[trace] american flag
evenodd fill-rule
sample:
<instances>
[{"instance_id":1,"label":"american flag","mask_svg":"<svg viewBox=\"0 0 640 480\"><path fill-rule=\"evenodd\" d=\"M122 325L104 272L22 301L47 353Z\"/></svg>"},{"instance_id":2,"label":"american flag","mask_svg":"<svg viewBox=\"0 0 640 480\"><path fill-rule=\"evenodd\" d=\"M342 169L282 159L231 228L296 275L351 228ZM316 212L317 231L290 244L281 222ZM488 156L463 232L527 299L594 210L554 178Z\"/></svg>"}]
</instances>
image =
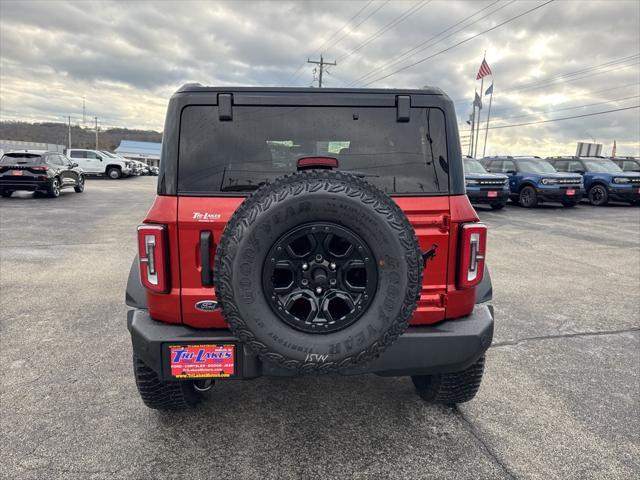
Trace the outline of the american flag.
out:
<instances>
[{"instance_id":1,"label":"american flag","mask_svg":"<svg viewBox=\"0 0 640 480\"><path fill-rule=\"evenodd\" d=\"M486 76L492 74L492 72L488 64L484 58L477 74L476 80L481 79Z\"/></svg>"}]
</instances>

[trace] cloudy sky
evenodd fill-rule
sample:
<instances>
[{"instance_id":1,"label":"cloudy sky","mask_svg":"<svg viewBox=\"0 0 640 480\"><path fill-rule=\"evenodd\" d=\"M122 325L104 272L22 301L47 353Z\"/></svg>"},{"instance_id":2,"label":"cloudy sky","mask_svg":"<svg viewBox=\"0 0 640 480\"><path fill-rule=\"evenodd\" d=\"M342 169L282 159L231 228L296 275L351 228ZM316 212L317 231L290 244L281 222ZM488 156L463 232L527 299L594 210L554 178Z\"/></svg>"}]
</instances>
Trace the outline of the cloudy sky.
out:
<instances>
[{"instance_id":1,"label":"cloudy sky","mask_svg":"<svg viewBox=\"0 0 640 480\"><path fill-rule=\"evenodd\" d=\"M439 0L271 2L168 2L12 1L0 0L0 112L2 120L65 121L70 114L74 123L82 122L83 96L86 100L87 117L99 116L101 125L161 130L168 97L183 83L195 81L210 85L310 86L314 81L313 66L305 63L309 56L338 62L324 76L325 87L357 86L409 88L438 85L456 101L463 145L468 139L467 121L474 90L480 86L474 79L484 52L495 77L491 127L500 127L615 110L620 111L568 120L491 129L486 154L573 154L576 141L598 140L609 154L613 139L617 140L618 154L640 155L640 109L640 87L640 2L634 1L532 1L489 0L452 2ZM485 78L485 90L493 77Z\"/></svg>"}]
</instances>

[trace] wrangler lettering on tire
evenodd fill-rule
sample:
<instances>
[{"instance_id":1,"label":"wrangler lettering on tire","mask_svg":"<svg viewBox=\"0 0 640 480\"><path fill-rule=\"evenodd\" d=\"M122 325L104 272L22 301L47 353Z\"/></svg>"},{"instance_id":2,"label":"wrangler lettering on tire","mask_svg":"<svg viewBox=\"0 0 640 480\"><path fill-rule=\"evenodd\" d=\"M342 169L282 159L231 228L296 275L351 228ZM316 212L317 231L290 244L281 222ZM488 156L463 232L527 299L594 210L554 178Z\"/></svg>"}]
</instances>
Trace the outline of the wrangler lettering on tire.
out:
<instances>
[{"instance_id":1,"label":"wrangler lettering on tire","mask_svg":"<svg viewBox=\"0 0 640 480\"><path fill-rule=\"evenodd\" d=\"M302 373L341 371L374 358L392 344L405 329L416 307L422 283L422 264L419 246L413 229L405 215L387 195L358 177L344 173L315 170L286 176L262 187L244 201L227 224L218 246L214 268L216 292L221 304L223 314L233 333L265 360Z\"/></svg>"}]
</instances>

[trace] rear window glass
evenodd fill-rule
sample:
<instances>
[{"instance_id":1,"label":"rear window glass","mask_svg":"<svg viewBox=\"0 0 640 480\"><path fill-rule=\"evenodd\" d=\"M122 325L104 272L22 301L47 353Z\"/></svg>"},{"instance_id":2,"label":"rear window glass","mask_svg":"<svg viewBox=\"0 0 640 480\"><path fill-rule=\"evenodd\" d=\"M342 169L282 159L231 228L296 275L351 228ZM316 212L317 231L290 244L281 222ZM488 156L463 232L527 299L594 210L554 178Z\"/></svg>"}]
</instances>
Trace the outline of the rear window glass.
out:
<instances>
[{"instance_id":1,"label":"rear window glass","mask_svg":"<svg viewBox=\"0 0 640 480\"><path fill-rule=\"evenodd\" d=\"M28 154L13 153L9 154L5 154L0 160L0 164L23 165L36 165L42 163L42 158L40 155Z\"/></svg>"},{"instance_id":2,"label":"rear window glass","mask_svg":"<svg viewBox=\"0 0 640 480\"><path fill-rule=\"evenodd\" d=\"M390 194L435 194L448 192L448 167L444 113L436 108L411 108L411 122L396 122L396 108L318 107L251 107L233 106L233 121L220 121L217 106L188 106L182 112L178 172L178 192L186 194L199 194L221 192L250 192L282 175L296 171L298 159L310 156L330 156L339 159L339 170L353 172Z\"/></svg>"}]
</instances>

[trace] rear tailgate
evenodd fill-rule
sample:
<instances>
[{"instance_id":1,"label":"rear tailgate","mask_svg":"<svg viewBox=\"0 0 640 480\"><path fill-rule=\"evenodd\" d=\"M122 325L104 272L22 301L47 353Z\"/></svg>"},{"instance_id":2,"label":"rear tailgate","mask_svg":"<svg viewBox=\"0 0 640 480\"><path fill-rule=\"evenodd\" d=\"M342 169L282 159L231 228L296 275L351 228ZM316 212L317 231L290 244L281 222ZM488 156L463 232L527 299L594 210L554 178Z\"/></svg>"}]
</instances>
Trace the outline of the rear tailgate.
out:
<instances>
[{"instance_id":1,"label":"rear tailgate","mask_svg":"<svg viewBox=\"0 0 640 480\"><path fill-rule=\"evenodd\" d=\"M181 280L181 296L183 323L196 327L209 328L225 328L226 324L219 310L210 311L210 305L198 303L216 300L215 291L213 285L203 285L202 268L212 270L216 245L229 218L245 198L231 197L214 198L202 197L178 197L178 214ZM444 319L447 283L447 263L449 244L449 204L448 197L397 197L396 201L406 214L414 227L420 243L421 251L426 252L434 247L436 255L427 262L423 278L423 285L419 303L412 324L430 324ZM202 241L209 232L211 240L208 253L202 247ZM203 266L203 260L209 257L209 264Z\"/></svg>"}]
</instances>

